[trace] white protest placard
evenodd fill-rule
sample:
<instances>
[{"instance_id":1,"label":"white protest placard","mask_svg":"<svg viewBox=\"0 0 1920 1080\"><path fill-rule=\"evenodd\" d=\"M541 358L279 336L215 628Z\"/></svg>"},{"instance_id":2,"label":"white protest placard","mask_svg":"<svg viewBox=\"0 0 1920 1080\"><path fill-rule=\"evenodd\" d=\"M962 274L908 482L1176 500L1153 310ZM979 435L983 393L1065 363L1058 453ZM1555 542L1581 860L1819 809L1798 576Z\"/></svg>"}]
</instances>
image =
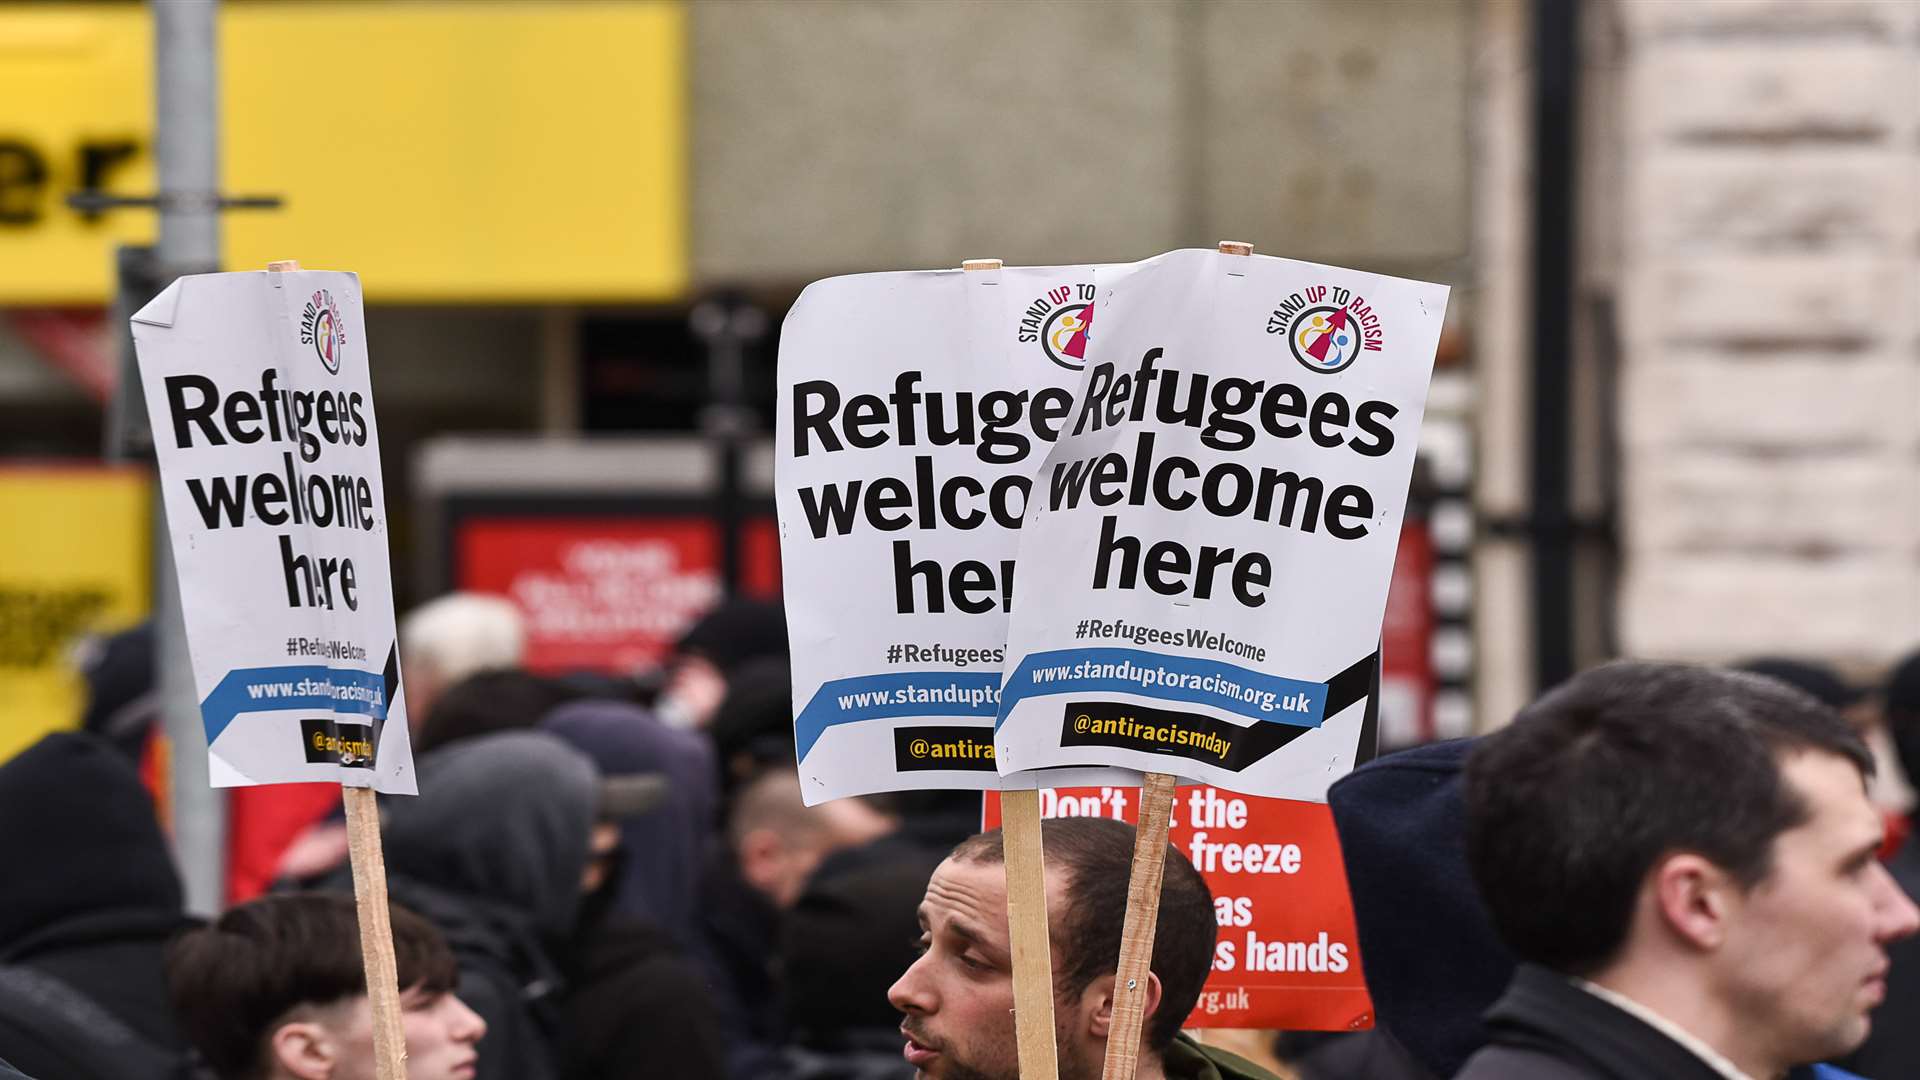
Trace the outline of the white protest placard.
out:
<instances>
[{"instance_id":1,"label":"white protest placard","mask_svg":"<svg viewBox=\"0 0 1920 1080\"><path fill-rule=\"evenodd\" d=\"M1018 554L1025 589L1012 617L995 749L1002 770L1096 763L1178 775L1248 794L1316 800L1354 761L1426 395L1448 293L1442 286L1281 259L1189 249L1097 272L1097 329L1073 412L1035 480Z\"/></svg>"},{"instance_id":2,"label":"white protest placard","mask_svg":"<svg viewBox=\"0 0 1920 1080\"><path fill-rule=\"evenodd\" d=\"M1034 469L1069 414L1085 353L1093 290L1091 266L863 274L810 284L789 313L780 338L775 481L794 685L796 750L806 802L902 789L1034 787L1031 778L1003 778L994 765L993 735L1018 537ZM1123 782L1104 769L1049 783Z\"/></svg>"},{"instance_id":3,"label":"white protest placard","mask_svg":"<svg viewBox=\"0 0 1920 1080\"><path fill-rule=\"evenodd\" d=\"M189 276L176 281L131 319L160 473L160 482L215 786L324 781L411 795L416 789L398 667L384 497L358 277L342 272L270 271Z\"/></svg>"}]
</instances>

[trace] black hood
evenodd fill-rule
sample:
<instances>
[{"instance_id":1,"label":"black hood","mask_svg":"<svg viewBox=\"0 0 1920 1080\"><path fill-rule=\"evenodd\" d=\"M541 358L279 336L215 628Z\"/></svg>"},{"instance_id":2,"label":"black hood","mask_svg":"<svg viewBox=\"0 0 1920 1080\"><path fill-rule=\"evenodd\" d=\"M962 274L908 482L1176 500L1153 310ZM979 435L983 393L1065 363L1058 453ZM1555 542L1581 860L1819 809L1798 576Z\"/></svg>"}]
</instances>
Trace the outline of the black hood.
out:
<instances>
[{"instance_id":1,"label":"black hood","mask_svg":"<svg viewBox=\"0 0 1920 1080\"><path fill-rule=\"evenodd\" d=\"M1493 929L1466 862L1463 767L1473 740L1456 740L1400 751L1366 764L1332 786L1328 796L1347 871L1365 977L1380 1022L1417 1061L1437 1076L1453 1076L1488 1035L1480 1017L1504 991L1517 963Z\"/></svg>"},{"instance_id":2,"label":"black hood","mask_svg":"<svg viewBox=\"0 0 1920 1080\"><path fill-rule=\"evenodd\" d=\"M424 755L418 763L419 796L385 799L384 849L391 872L448 893L482 900L526 918L530 929L552 940L570 932L580 901L580 882L588 857L589 834L594 818L598 775L590 759L549 734L517 730L465 739Z\"/></svg>"},{"instance_id":3,"label":"black hood","mask_svg":"<svg viewBox=\"0 0 1920 1080\"><path fill-rule=\"evenodd\" d=\"M0 767L0 848L0 866L6 867L7 886L0 890L0 957L55 924L86 920L152 916L178 920L183 909L182 888L148 794L131 762L94 736L56 732Z\"/></svg>"}]
</instances>

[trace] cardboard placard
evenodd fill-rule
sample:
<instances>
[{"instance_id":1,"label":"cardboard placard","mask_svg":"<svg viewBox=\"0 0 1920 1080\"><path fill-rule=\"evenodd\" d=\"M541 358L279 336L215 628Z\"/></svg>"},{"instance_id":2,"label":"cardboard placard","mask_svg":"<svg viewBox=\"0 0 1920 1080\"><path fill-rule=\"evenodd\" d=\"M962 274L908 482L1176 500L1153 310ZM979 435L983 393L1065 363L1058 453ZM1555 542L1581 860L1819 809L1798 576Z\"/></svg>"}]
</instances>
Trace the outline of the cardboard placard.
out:
<instances>
[{"instance_id":1,"label":"cardboard placard","mask_svg":"<svg viewBox=\"0 0 1920 1080\"><path fill-rule=\"evenodd\" d=\"M1213 891L1219 932L1212 973L1185 1027L1348 1030L1373 1026L1372 1004L1363 977L1346 877L1330 812L1325 804L1245 796L1203 784L1176 790L1168 833L1169 843L1197 866ZM1139 812L1137 788L1082 787L1040 790L1041 817L1102 816L1135 823ZM998 793L987 794L983 820L988 830L1001 825Z\"/></svg>"},{"instance_id":2,"label":"cardboard placard","mask_svg":"<svg viewBox=\"0 0 1920 1080\"><path fill-rule=\"evenodd\" d=\"M1010 621L995 746L1001 771L1095 764L1174 774L1252 794L1317 800L1354 763L1425 399L1448 292L1446 287L1290 260L1191 249L1096 271L1097 320L1084 377L1034 485L1020 536L1020 578L1029 583Z\"/></svg>"},{"instance_id":3,"label":"cardboard placard","mask_svg":"<svg viewBox=\"0 0 1920 1080\"><path fill-rule=\"evenodd\" d=\"M358 277L348 272L268 271L191 276L177 280L132 318L132 327L160 471L160 481L215 787L325 781L395 793L416 793L394 628L386 513Z\"/></svg>"},{"instance_id":4,"label":"cardboard placard","mask_svg":"<svg viewBox=\"0 0 1920 1080\"><path fill-rule=\"evenodd\" d=\"M775 483L794 679L796 747L806 802L900 789L1032 787L1031 778L1003 778L994 761L993 723L1000 691L1016 546L1034 470L1070 410L1088 339L1093 290L1091 266L863 274L810 284L786 318L780 341Z\"/></svg>"}]
</instances>

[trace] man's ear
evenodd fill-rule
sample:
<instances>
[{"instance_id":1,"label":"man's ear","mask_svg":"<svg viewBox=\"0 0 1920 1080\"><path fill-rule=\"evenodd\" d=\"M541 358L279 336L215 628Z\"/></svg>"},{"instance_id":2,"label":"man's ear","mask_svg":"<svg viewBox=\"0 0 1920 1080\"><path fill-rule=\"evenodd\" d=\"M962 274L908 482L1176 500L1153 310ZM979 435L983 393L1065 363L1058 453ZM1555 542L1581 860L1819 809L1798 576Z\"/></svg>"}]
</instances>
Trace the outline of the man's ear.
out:
<instances>
[{"instance_id":1,"label":"man's ear","mask_svg":"<svg viewBox=\"0 0 1920 1080\"><path fill-rule=\"evenodd\" d=\"M1107 1040L1111 1029L1116 976L1108 975L1095 979L1083 994L1081 1002L1092 1004L1087 1021L1091 1032L1099 1040ZM1162 1002L1163 988L1157 976L1149 971L1146 982L1142 1019L1143 1032Z\"/></svg>"},{"instance_id":2,"label":"man's ear","mask_svg":"<svg viewBox=\"0 0 1920 1080\"><path fill-rule=\"evenodd\" d=\"M1726 940L1729 918L1740 888L1731 875L1700 854L1680 852L1663 856L1655 865L1647 887L1654 912L1667 929L1693 948L1707 952L1719 948Z\"/></svg>"},{"instance_id":3,"label":"man's ear","mask_svg":"<svg viewBox=\"0 0 1920 1080\"><path fill-rule=\"evenodd\" d=\"M309 1020L282 1023L269 1037L269 1054L277 1069L301 1080L329 1080L335 1067L337 1051L329 1032L319 1023Z\"/></svg>"},{"instance_id":4,"label":"man's ear","mask_svg":"<svg viewBox=\"0 0 1920 1080\"><path fill-rule=\"evenodd\" d=\"M764 892L771 892L783 871L786 852L785 844L774 830L762 827L749 830L739 840L738 858L742 876L747 883Z\"/></svg>"}]
</instances>

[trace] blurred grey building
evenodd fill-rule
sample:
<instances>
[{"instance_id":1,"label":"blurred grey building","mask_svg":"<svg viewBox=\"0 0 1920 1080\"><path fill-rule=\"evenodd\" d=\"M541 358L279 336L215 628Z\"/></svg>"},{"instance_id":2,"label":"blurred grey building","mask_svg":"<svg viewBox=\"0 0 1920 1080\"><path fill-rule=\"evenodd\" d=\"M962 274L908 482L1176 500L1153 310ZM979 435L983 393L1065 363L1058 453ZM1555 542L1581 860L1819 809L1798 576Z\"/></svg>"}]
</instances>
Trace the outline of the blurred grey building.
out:
<instances>
[{"instance_id":1,"label":"blurred grey building","mask_svg":"<svg viewBox=\"0 0 1920 1080\"><path fill-rule=\"evenodd\" d=\"M1232 238L1269 253L1439 281L1455 287L1421 467L1433 540L1431 656L1437 734L1500 722L1552 672L1620 653L1713 660L1785 651L1871 668L1920 641L1920 508L1915 507L1915 70L1920 61L1920 6L1901 0L1330 0L1076 3L697 0L683 5L484 3L433 5L476 44L435 69L470 151L467 175L407 158L403 129L357 145L373 117L326 115L329 145L384 183L384 235L456 237L461 256L365 276L388 482L399 502L415 448L448 432L695 432L709 391L708 350L688 314L710 298L778 316L807 281L844 272L956 266L965 257L999 257L1010 264L1121 261ZM99 281L65 292L0 283L0 456L89 456L99 447L107 274L113 243L141 240L141 211L82 222L61 198L86 186L126 194L151 181L140 103L112 76L141 8L0 8L0 262L37 258L50 235L102 261ZM231 1L223 62L230 83L298 61L273 50L327 32L378 40L412 5ZM310 256L320 239L301 217L243 225L235 259ZM577 61L515 68L508 42L542 39L540 20L589 22ZM298 147L230 145L238 181L270 188ZM580 88L557 114L515 117L511 89L574 79ZM748 405L769 422L774 338L748 347ZM8 79L61 78L56 52L91 89L51 108ZM549 246L611 259L571 278L542 264ZM407 74L373 59L347 73L375 93ZM521 166L553 168L474 200L465 189ZM594 89L655 81L644 101ZM229 123L228 141L257 137L244 110ZM395 506L395 542L411 547L409 514ZM521 144L488 147L487 130L516 132Z\"/></svg>"}]
</instances>

